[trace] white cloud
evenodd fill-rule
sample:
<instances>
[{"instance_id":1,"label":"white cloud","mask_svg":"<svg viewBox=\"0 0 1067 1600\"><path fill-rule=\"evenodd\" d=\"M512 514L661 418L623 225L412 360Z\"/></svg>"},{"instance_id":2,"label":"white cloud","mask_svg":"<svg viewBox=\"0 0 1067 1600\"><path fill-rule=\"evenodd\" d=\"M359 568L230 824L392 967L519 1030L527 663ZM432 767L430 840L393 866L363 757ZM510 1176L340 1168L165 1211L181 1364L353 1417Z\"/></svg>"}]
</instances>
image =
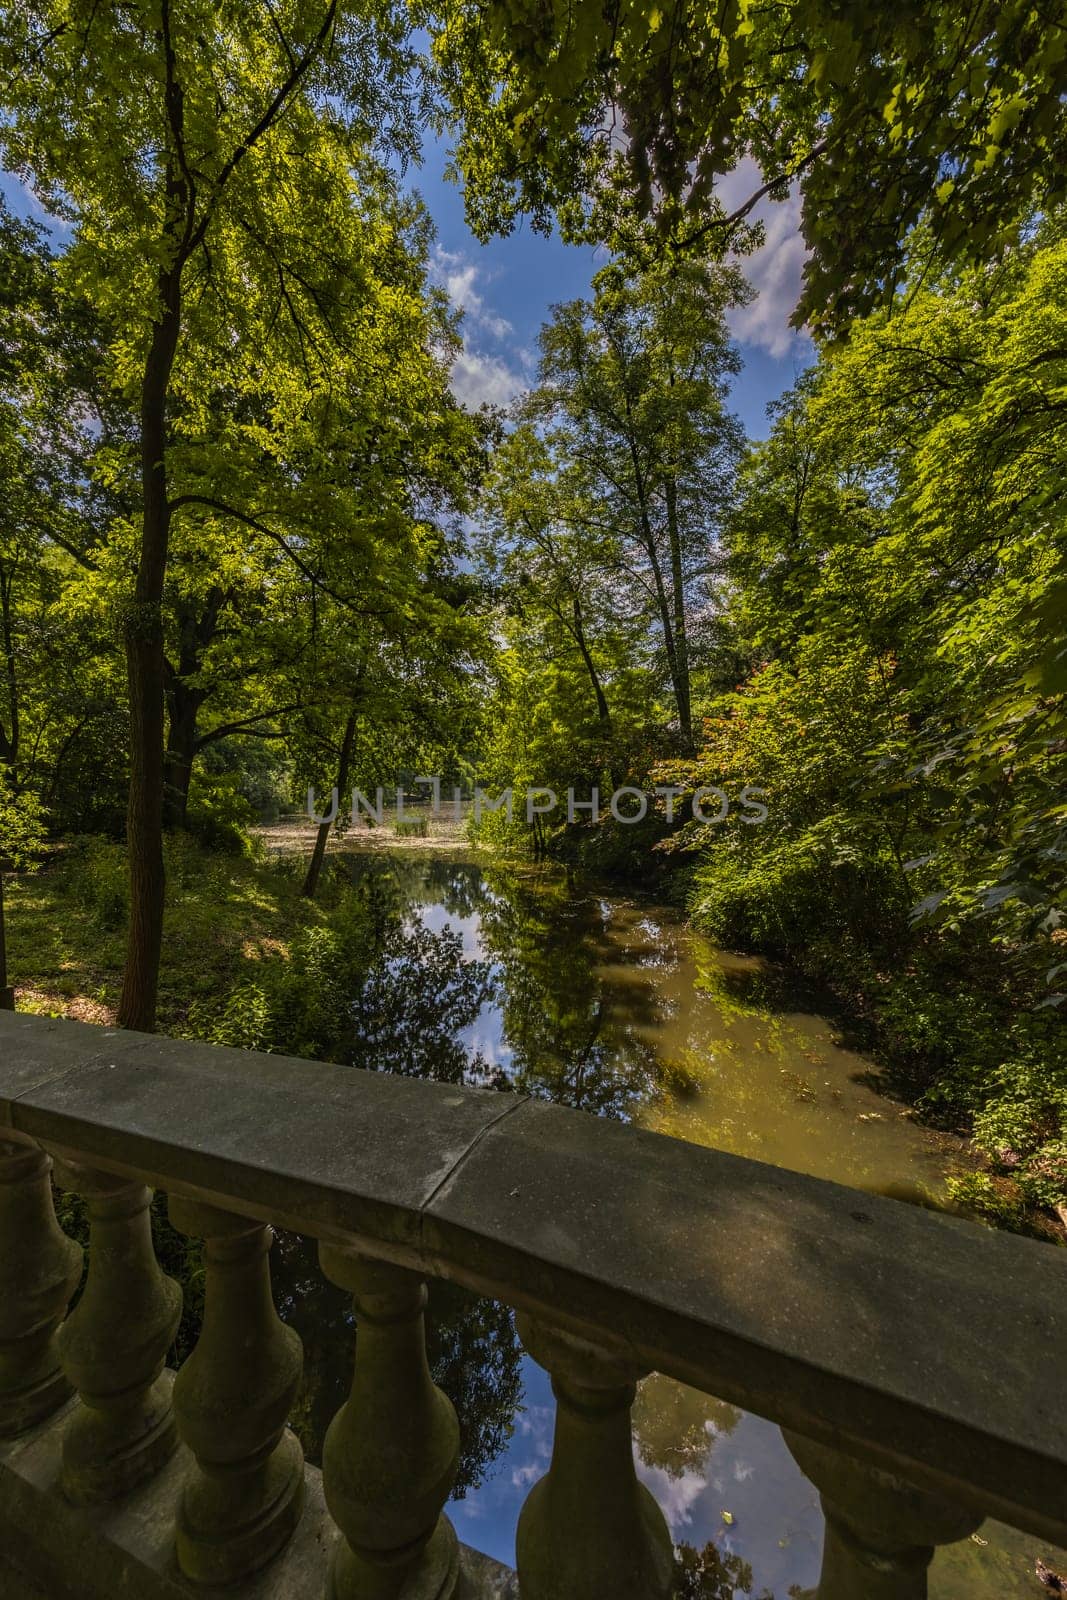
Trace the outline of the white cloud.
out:
<instances>
[{"instance_id":1,"label":"white cloud","mask_svg":"<svg viewBox=\"0 0 1067 1600\"><path fill-rule=\"evenodd\" d=\"M790 326L789 320L800 297L803 268L807 251L800 229L801 202L799 192L794 188L785 202L760 201L751 216L764 224L765 243L740 263L756 294L751 303L730 313L728 319L732 333L742 343L756 346L779 358L796 352L808 337ZM717 194L728 211L742 204L765 181L756 162L746 157L719 185Z\"/></svg>"},{"instance_id":2,"label":"white cloud","mask_svg":"<svg viewBox=\"0 0 1067 1600\"><path fill-rule=\"evenodd\" d=\"M673 1539L678 1543L684 1536L685 1530L692 1525L694 1508L707 1488L707 1480L701 1472L687 1471L674 1478L658 1467L650 1467L639 1460L635 1463L640 1480L650 1489L664 1514Z\"/></svg>"},{"instance_id":3,"label":"white cloud","mask_svg":"<svg viewBox=\"0 0 1067 1600\"><path fill-rule=\"evenodd\" d=\"M505 360L476 351L465 345L454 363L451 376L451 388L457 399L465 406L476 408L486 403L501 406L508 406L529 384L523 374L512 368Z\"/></svg>"},{"instance_id":4,"label":"white cloud","mask_svg":"<svg viewBox=\"0 0 1067 1600\"><path fill-rule=\"evenodd\" d=\"M448 252L439 247L434 250L430 268L432 278L445 289L456 308L463 311L466 322L498 339L506 338L513 330L511 323L487 306L483 295L475 285L482 274L478 265L458 252Z\"/></svg>"},{"instance_id":5,"label":"white cloud","mask_svg":"<svg viewBox=\"0 0 1067 1600\"><path fill-rule=\"evenodd\" d=\"M479 265L459 252L449 252L438 247L434 252L430 268L432 279L444 289L455 307L463 313L463 348L453 365L451 380L453 392L462 404L475 409L485 403L505 407L530 384L521 369L527 365L526 352L520 348L502 355L485 348L506 340L513 332L512 324L488 305L482 288L484 275Z\"/></svg>"},{"instance_id":6,"label":"white cloud","mask_svg":"<svg viewBox=\"0 0 1067 1600\"><path fill-rule=\"evenodd\" d=\"M15 174L0 168L0 191L16 215L42 223L49 232L55 236L64 237L71 233L71 224L48 209L33 187Z\"/></svg>"}]
</instances>

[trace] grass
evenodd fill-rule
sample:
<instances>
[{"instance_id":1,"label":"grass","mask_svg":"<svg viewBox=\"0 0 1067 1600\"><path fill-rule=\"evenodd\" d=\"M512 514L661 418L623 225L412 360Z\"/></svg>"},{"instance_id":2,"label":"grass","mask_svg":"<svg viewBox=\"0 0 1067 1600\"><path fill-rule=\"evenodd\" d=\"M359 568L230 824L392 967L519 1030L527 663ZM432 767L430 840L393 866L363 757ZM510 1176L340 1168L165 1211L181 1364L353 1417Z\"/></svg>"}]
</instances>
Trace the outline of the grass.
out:
<instances>
[{"instance_id":1,"label":"grass","mask_svg":"<svg viewBox=\"0 0 1067 1600\"><path fill-rule=\"evenodd\" d=\"M160 1031L181 1031L191 1005L227 992L267 957L284 955L298 930L328 922L337 891L337 880L325 873L316 903L300 896L304 862L297 858L264 859L208 853L187 838L167 841L167 899L158 1016ZM125 951L127 890L122 846L97 839L76 840L52 854L40 869L5 880L9 977L20 1010L105 1024L114 1021Z\"/></svg>"},{"instance_id":2,"label":"grass","mask_svg":"<svg viewBox=\"0 0 1067 1600\"><path fill-rule=\"evenodd\" d=\"M394 828L396 836L402 838L426 838L429 832L427 819L424 817L416 819L399 819L394 822Z\"/></svg>"}]
</instances>

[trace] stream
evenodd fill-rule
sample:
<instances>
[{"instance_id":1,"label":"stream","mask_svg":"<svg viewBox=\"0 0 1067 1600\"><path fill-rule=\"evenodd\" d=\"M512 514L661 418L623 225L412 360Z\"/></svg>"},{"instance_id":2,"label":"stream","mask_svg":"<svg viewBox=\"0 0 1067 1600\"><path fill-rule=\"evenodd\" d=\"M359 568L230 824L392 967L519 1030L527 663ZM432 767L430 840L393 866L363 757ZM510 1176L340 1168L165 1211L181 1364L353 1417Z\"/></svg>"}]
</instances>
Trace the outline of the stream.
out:
<instances>
[{"instance_id":1,"label":"stream","mask_svg":"<svg viewBox=\"0 0 1067 1600\"><path fill-rule=\"evenodd\" d=\"M957 1143L924 1127L886 1093L876 1065L847 1046L831 1020L789 1007L756 959L725 954L688 929L678 911L634 896L571 883L559 869L505 864L460 850L354 850L343 858L357 879L375 875L402 902L429 985L443 991L424 1074L538 1095L586 1111L915 1203L939 1207ZM792 1461L775 1425L655 1374L640 1385L633 1418L637 1469L666 1515L686 1575L680 1594L695 1600L799 1600L817 1584L823 1527L817 1494ZM450 1513L461 1540L513 1565L515 1524L526 1493L550 1460L553 1404L548 1378L520 1350L508 1311L444 1284L431 1287L429 1342L434 1375L455 1401L463 1429L463 1461ZM322 1280L309 1242L283 1234L275 1246L274 1272L280 1307L304 1338L307 1374L296 1424L313 1461L330 1417L344 1399L351 1372L352 1318L346 1296ZM1042 1594L1033 1561L1040 1554L1058 1571L1059 1554L1010 1529L988 1522L974 1539L938 1552L930 1575L932 1600L1005 1600ZM387 1026L427 1033L425 1016L405 1014L405 1003L425 1005L409 969L380 975ZM479 979L471 1018L450 995L448 972ZM447 1038L449 1016L463 1023Z\"/></svg>"}]
</instances>

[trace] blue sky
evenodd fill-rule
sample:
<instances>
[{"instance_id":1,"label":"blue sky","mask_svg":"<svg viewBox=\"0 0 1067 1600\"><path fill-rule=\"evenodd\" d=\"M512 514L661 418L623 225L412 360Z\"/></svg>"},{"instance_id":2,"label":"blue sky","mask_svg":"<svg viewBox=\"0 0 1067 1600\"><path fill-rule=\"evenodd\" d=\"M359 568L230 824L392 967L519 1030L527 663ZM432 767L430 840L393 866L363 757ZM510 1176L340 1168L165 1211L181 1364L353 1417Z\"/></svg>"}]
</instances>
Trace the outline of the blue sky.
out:
<instances>
[{"instance_id":1,"label":"blue sky","mask_svg":"<svg viewBox=\"0 0 1067 1600\"><path fill-rule=\"evenodd\" d=\"M553 304L584 295L603 256L588 248L567 247L522 225L511 236L480 245L466 226L460 189L445 180L446 146L428 139L421 167L410 169L406 180L421 193L439 232L433 263L434 275L464 312L464 349L453 374L453 389L466 404L507 404L535 379L538 332ZM765 406L791 384L812 356L812 343L787 325L799 293L804 251L798 229L799 205L794 198L780 205L764 204L755 212L765 223L766 244L743 264L756 293L753 303L731 317L745 366L733 387L732 404L751 438L766 436ZM20 182L0 173L0 188L17 214L43 217L42 208ZM741 202L760 181L758 172L741 167L720 186L727 206Z\"/></svg>"},{"instance_id":2,"label":"blue sky","mask_svg":"<svg viewBox=\"0 0 1067 1600\"><path fill-rule=\"evenodd\" d=\"M486 400L505 405L535 377L538 332L552 304L585 295L592 275L605 258L588 248L568 247L523 225L512 236L480 245L465 225L461 192L444 178L445 146L428 143L422 166L409 174L409 181L419 190L438 228L435 275L465 312L465 348L454 375L454 388L471 405ZM745 364L735 384L731 401L751 438L766 436L765 405L787 388L812 357L812 343L787 325L799 294L804 255L796 200L777 205L766 203L755 214L765 222L766 244L743 264L757 295L752 304L734 315L731 324ZM721 188L727 206L745 198L760 181L758 172L738 169Z\"/></svg>"}]
</instances>

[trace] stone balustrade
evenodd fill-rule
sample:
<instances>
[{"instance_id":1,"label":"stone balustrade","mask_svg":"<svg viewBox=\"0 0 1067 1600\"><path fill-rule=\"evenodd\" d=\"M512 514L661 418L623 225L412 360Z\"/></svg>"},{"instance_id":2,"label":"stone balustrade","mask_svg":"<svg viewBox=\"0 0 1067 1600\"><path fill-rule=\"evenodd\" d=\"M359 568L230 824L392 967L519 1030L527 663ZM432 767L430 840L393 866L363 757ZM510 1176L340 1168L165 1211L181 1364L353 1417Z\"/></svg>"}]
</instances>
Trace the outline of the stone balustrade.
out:
<instances>
[{"instance_id":1,"label":"stone balustrade","mask_svg":"<svg viewBox=\"0 0 1067 1600\"><path fill-rule=\"evenodd\" d=\"M669 1600L673 1557L664 1516L635 1475L629 1410L639 1375L656 1370L777 1422L827 1512L820 1600L920 1600L935 1546L965 1538L991 1515L1055 1544L1067 1544L1067 1256L1047 1246L528 1099L0 1012L0 1561L14 1562L52 1599L130 1594L144 1600L192 1595L397 1600L521 1594L522 1600ZM423 1323L426 1279L443 1277L514 1307L525 1348L550 1373L558 1407L551 1466L531 1491L517 1530L517 1576L460 1547L444 1511L458 1462L458 1419L427 1368ZM353 1296L358 1336L351 1391L328 1431L320 1479L286 1425L302 1368L299 1341L274 1312L267 1255L273 1223L318 1239L323 1273ZM179 1291L155 1261L147 1208L151 1190L165 1191L173 1225L205 1244L205 1306L198 1345L176 1376L163 1366L179 1315ZM64 1315L81 1278L81 1253L58 1228L49 1167L58 1185L83 1197L90 1219L89 1271L74 1310Z\"/></svg>"}]
</instances>

